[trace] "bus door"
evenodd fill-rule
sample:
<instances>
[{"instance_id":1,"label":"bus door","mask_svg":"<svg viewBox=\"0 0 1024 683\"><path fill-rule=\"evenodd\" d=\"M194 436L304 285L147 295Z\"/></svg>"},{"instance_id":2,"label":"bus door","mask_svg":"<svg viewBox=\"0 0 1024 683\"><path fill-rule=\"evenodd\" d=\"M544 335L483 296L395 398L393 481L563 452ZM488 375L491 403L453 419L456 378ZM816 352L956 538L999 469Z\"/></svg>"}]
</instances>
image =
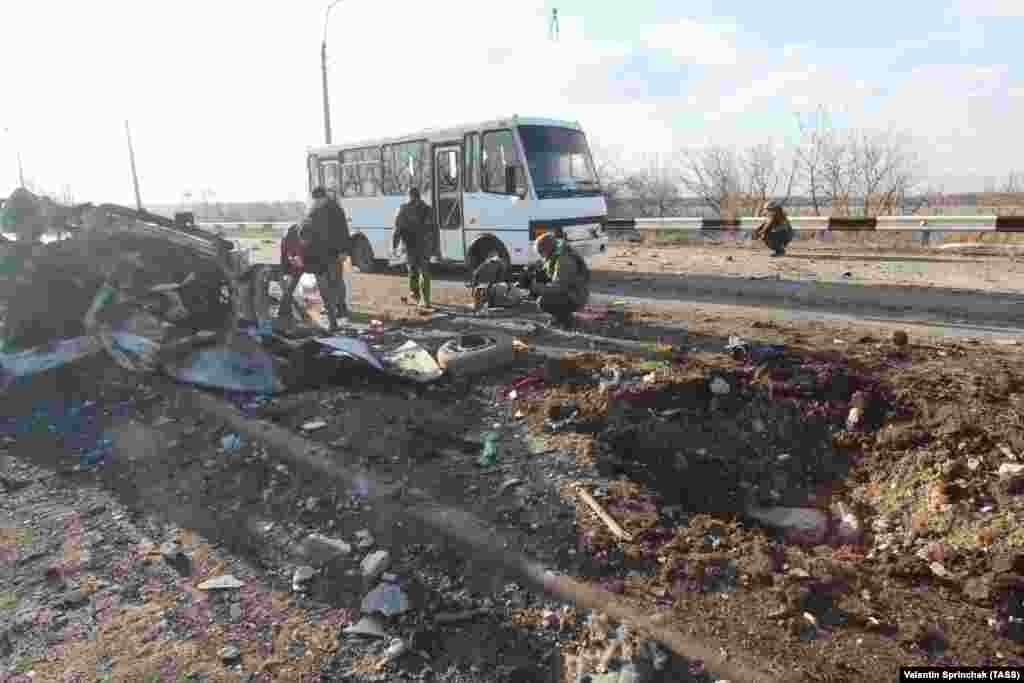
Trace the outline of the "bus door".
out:
<instances>
[{"instance_id":1,"label":"bus door","mask_svg":"<svg viewBox=\"0 0 1024 683\"><path fill-rule=\"evenodd\" d=\"M440 257L445 260L465 261L465 247L463 227L462 164L462 147L460 143L435 145L433 166L434 178L433 186L434 196L435 220L439 230Z\"/></svg>"}]
</instances>

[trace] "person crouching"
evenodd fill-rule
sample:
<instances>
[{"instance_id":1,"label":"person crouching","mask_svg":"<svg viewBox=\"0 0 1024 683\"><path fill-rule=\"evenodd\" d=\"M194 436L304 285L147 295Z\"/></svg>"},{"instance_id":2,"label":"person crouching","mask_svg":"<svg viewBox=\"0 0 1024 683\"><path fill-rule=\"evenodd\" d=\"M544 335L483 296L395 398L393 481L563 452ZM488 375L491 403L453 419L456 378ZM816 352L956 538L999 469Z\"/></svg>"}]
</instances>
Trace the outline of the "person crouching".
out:
<instances>
[{"instance_id":1,"label":"person crouching","mask_svg":"<svg viewBox=\"0 0 1024 683\"><path fill-rule=\"evenodd\" d=\"M773 252L773 256L784 256L788 244L792 241L794 231L780 203L772 201L766 204L764 209L767 219L754 231L753 238L762 240Z\"/></svg>"},{"instance_id":2,"label":"person crouching","mask_svg":"<svg viewBox=\"0 0 1024 683\"><path fill-rule=\"evenodd\" d=\"M541 264L548 283L534 282L531 287L531 292L538 297L538 306L540 310L551 315L556 325L569 328L573 321L573 314L587 303L589 296L590 271L582 257L569 245L550 234L545 234L535 240L534 249L541 260Z\"/></svg>"}]
</instances>

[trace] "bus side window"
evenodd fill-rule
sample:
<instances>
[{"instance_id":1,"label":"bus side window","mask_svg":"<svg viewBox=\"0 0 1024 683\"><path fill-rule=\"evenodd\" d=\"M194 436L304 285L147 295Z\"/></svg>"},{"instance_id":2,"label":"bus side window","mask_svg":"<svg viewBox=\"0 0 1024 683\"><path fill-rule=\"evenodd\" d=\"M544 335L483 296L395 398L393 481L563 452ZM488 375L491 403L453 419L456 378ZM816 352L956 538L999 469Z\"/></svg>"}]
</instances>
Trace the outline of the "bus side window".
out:
<instances>
[{"instance_id":1,"label":"bus side window","mask_svg":"<svg viewBox=\"0 0 1024 683\"><path fill-rule=\"evenodd\" d=\"M400 194L397 177L397 166L396 147L392 145L387 145L382 148L381 179L381 193L387 196L392 196Z\"/></svg>"},{"instance_id":2,"label":"bus side window","mask_svg":"<svg viewBox=\"0 0 1024 683\"><path fill-rule=\"evenodd\" d=\"M509 166L518 165L520 162L512 133L508 130L486 132L483 137L482 154L483 167L482 171L483 181L483 191L492 193L506 194L505 181L505 169ZM516 192L523 192L525 188L519 187Z\"/></svg>"},{"instance_id":3,"label":"bus side window","mask_svg":"<svg viewBox=\"0 0 1024 683\"><path fill-rule=\"evenodd\" d=\"M307 162L307 168L309 185L308 186L308 192L312 192L312 189L322 184L322 181L320 177L320 168L318 158L314 155L309 155Z\"/></svg>"},{"instance_id":4,"label":"bus side window","mask_svg":"<svg viewBox=\"0 0 1024 683\"><path fill-rule=\"evenodd\" d=\"M478 133L472 133L465 136L464 153L464 190L467 192L480 192L480 170L479 166L480 150L480 137Z\"/></svg>"}]
</instances>

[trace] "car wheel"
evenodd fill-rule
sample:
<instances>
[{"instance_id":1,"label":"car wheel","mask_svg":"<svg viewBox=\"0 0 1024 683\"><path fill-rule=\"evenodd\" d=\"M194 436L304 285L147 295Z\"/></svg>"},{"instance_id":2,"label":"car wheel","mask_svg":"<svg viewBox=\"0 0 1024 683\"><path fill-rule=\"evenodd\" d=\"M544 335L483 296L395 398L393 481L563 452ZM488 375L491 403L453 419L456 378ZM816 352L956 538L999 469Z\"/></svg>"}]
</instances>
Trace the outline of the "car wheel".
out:
<instances>
[{"instance_id":1,"label":"car wheel","mask_svg":"<svg viewBox=\"0 0 1024 683\"><path fill-rule=\"evenodd\" d=\"M502 334L489 332L485 334L465 335L449 341L442 345L437 354L437 360L440 367L455 378L485 373L504 367L514 360L515 354L512 337Z\"/></svg>"}]
</instances>

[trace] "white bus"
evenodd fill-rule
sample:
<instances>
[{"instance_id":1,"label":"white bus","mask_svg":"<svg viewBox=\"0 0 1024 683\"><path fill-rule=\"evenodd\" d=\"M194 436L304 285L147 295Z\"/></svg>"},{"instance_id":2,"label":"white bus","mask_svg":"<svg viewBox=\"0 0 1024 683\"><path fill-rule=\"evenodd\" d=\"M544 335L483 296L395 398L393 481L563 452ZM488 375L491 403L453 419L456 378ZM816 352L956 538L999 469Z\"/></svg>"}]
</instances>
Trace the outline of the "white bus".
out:
<instances>
[{"instance_id":1,"label":"white bus","mask_svg":"<svg viewBox=\"0 0 1024 683\"><path fill-rule=\"evenodd\" d=\"M353 238L352 263L364 273L378 268L391 257L394 224L400 205L407 201L410 188L419 186L423 200L433 207L439 234L437 260L474 266L495 251L515 267L531 262L531 240L548 231L566 239L586 260L607 250L608 239L604 229L608 210L586 139L578 123L515 116L503 119L350 144L322 146L308 149L307 165L309 188L322 184L339 199L347 213Z\"/></svg>"}]
</instances>

